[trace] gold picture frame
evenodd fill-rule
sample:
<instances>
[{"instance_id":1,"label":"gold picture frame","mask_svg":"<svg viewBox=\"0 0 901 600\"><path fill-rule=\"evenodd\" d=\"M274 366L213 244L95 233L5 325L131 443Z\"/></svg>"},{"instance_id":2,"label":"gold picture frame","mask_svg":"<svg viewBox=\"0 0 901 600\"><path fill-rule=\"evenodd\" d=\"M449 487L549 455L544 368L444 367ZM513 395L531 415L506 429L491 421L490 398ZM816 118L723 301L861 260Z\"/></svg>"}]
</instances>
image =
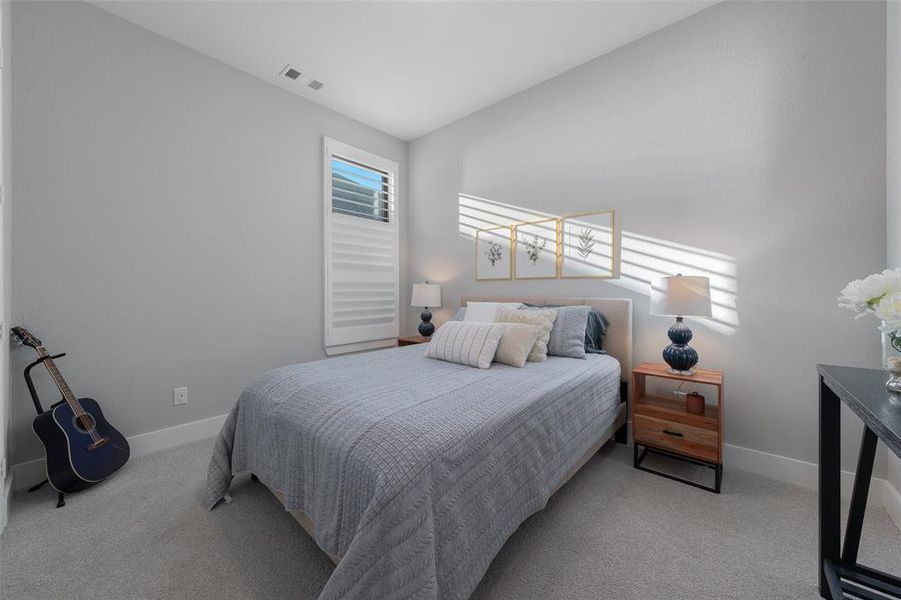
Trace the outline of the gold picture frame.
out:
<instances>
[{"instance_id":1,"label":"gold picture frame","mask_svg":"<svg viewBox=\"0 0 901 600\"><path fill-rule=\"evenodd\" d=\"M506 225L480 229L475 232L475 247L474 264L476 281L492 281L511 280L513 276L513 225ZM480 276L486 271L494 274L490 276Z\"/></svg>"},{"instance_id":2,"label":"gold picture frame","mask_svg":"<svg viewBox=\"0 0 901 600\"><path fill-rule=\"evenodd\" d=\"M560 217L558 233L559 242L558 259L559 263L558 270L560 279L614 279L619 277L619 248L615 214L615 209L577 213Z\"/></svg>"},{"instance_id":3,"label":"gold picture frame","mask_svg":"<svg viewBox=\"0 0 901 600\"><path fill-rule=\"evenodd\" d=\"M560 254L559 239L559 219L554 217L538 220L518 223L512 226L513 258L513 278L517 280L556 279L559 275L559 258Z\"/></svg>"}]
</instances>

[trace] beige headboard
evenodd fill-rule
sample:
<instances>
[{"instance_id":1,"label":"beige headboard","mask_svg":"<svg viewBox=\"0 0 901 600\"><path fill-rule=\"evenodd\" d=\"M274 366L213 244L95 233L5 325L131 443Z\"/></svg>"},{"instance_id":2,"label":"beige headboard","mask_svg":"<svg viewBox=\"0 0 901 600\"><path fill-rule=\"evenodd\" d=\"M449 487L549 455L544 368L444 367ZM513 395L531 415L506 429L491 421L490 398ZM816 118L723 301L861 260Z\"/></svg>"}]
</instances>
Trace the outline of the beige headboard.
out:
<instances>
[{"instance_id":1,"label":"beige headboard","mask_svg":"<svg viewBox=\"0 0 901 600\"><path fill-rule=\"evenodd\" d=\"M566 298L544 297L490 296L464 296L461 300L461 305L465 306L468 301L481 302L519 302L531 304L584 305L590 305L605 316L610 324L604 340L604 348L608 353L619 361L621 365L621 381L628 383L631 377L633 349L633 339L632 300L620 298Z\"/></svg>"}]
</instances>

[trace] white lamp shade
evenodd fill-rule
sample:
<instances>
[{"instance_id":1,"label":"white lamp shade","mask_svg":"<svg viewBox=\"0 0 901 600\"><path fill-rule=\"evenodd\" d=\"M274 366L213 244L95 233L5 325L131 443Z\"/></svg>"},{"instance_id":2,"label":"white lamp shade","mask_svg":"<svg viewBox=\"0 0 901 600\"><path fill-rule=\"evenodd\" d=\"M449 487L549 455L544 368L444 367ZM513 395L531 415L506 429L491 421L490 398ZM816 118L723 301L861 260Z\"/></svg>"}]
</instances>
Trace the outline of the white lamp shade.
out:
<instances>
[{"instance_id":1,"label":"white lamp shade","mask_svg":"<svg viewBox=\"0 0 901 600\"><path fill-rule=\"evenodd\" d=\"M666 316L711 316L711 310L709 278L700 276L678 276L663 277L651 285L650 308L650 314Z\"/></svg>"},{"instance_id":2,"label":"white lamp shade","mask_svg":"<svg viewBox=\"0 0 901 600\"><path fill-rule=\"evenodd\" d=\"M418 307L441 307L441 290L440 285L428 283L414 283L412 293L411 306Z\"/></svg>"}]
</instances>

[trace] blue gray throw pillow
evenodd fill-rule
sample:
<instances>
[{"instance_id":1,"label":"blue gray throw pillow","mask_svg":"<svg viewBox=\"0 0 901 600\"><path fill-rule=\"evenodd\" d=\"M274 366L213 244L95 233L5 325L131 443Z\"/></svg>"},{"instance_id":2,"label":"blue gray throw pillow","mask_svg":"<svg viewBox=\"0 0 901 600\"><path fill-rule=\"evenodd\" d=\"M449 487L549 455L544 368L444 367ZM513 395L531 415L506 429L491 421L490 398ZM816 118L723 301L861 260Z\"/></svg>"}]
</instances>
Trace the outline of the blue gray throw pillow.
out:
<instances>
[{"instance_id":1,"label":"blue gray throw pillow","mask_svg":"<svg viewBox=\"0 0 901 600\"><path fill-rule=\"evenodd\" d=\"M548 343L548 355L576 358L585 358L585 338L590 307L585 305L575 305L573 306L553 306L543 307L555 311L557 315L553 325ZM530 307L534 310L539 307Z\"/></svg>"},{"instance_id":2,"label":"blue gray throw pillow","mask_svg":"<svg viewBox=\"0 0 901 600\"><path fill-rule=\"evenodd\" d=\"M559 305L537 305L525 304L530 308L551 308L559 311L551 335L548 354L568 357L583 358L585 354L607 354L603 347L603 341L609 322L606 317L590 306L584 305L563 306ZM573 337L581 335L582 353L577 349L573 350L575 343ZM587 311L586 319L583 326L581 313ZM559 309L568 309L565 314L560 314ZM569 330L568 334L564 334L564 330ZM577 333L581 327L582 334ZM570 349L566 354L565 348Z\"/></svg>"}]
</instances>

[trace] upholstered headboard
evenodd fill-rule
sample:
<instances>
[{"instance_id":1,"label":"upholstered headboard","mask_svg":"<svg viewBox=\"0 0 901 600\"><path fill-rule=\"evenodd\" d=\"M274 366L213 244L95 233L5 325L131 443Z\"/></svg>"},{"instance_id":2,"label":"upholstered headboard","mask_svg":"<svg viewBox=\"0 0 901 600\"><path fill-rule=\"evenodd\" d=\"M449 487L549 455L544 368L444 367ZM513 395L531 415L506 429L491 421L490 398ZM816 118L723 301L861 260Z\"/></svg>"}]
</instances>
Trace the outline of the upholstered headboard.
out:
<instances>
[{"instance_id":1,"label":"upholstered headboard","mask_svg":"<svg viewBox=\"0 0 901 600\"><path fill-rule=\"evenodd\" d=\"M543 297L493 296L465 296L461 299L461 303L464 307L468 301L480 302L519 302L531 304L564 305L590 305L605 316L610 324L604 340L604 350L619 361L621 365L621 382L629 383L632 371L633 339L632 300L620 298L565 298Z\"/></svg>"}]
</instances>

